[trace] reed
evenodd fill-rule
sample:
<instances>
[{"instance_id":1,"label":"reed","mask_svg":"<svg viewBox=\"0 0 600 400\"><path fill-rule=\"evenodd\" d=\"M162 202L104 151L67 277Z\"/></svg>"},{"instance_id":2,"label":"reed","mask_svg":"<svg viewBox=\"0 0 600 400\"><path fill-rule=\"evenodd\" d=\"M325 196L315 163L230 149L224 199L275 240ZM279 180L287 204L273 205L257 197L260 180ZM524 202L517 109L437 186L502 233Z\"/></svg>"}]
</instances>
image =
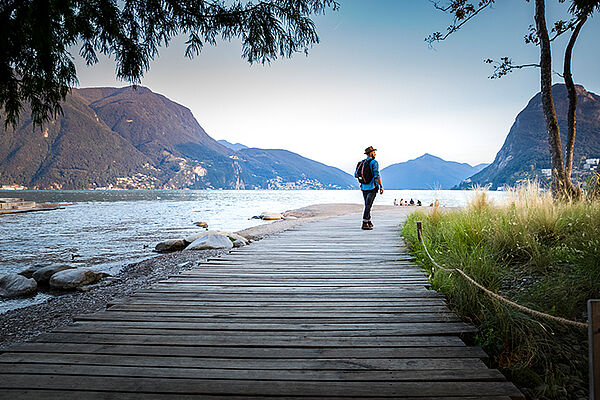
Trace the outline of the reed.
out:
<instances>
[{"instance_id":1,"label":"reed","mask_svg":"<svg viewBox=\"0 0 600 400\"><path fill-rule=\"evenodd\" d=\"M439 264L451 267L459 267L481 284L520 304L554 315L586 322L586 301L590 298L600 298L600 201L556 202L534 182L511 190L505 204L492 204L485 191L477 189L467 209L447 212L416 212L409 216L402 230L407 243L413 250L422 266L431 274L432 268L416 238L416 221L423 221L424 238L433 257ZM587 336L584 330L534 318L496 301L472 286L457 273L435 272L431 278L432 287L446 294L451 307L464 318L479 327L474 341L490 354L492 363L532 397L561 398L579 398L587 396Z\"/></svg>"}]
</instances>

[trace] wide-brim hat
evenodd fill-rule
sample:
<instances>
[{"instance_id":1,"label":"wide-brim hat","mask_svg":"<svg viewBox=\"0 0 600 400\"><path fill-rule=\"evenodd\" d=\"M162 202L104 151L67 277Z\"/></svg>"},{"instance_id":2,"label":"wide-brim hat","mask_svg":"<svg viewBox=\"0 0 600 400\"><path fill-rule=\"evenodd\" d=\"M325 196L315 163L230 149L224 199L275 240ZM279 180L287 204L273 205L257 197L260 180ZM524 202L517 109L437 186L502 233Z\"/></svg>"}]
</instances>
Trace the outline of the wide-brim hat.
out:
<instances>
[{"instance_id":1,"label":"wide-brim hat","mask_svg":"<svg viewBox=\"0 0 600 400\"><path fill-rule=\"evenodd\" d=\"M374 146L370 146L365 149L365 154L367 154L367 155L372 152L378 150L372 147Z\"/></svg>"}]
</instances>

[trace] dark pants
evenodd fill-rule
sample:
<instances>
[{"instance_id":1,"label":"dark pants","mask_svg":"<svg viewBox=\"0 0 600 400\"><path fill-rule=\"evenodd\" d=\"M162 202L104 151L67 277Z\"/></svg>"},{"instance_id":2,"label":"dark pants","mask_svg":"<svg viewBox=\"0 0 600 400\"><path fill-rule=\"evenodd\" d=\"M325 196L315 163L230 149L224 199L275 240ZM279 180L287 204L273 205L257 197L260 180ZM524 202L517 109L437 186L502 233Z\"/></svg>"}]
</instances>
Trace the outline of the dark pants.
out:
<instances>
[{"instance_id":1,"label":"dark pants","mask_svg":"<svg viewBox=\"0 0 600 400\"><path fill-rule=\"evenodd\" d=\"M378 191L377 187L376 187L372 190L364 190L362 191L364 199L365 205L364 213L363 214L363 220L367 220L370 221L371 219L371 214L370 214L372 206Z\"/></svg>"}]
</instances>

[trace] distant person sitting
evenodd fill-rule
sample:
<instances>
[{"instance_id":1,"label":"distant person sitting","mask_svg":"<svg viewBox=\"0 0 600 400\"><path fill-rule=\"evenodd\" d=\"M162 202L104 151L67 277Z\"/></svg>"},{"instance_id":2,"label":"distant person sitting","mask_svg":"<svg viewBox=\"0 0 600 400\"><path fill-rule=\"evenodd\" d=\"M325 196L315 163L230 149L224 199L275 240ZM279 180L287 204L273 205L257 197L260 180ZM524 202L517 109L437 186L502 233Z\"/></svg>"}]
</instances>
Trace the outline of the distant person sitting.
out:
<instances>
[{"instance_id":1,"label":"distant person sitting","mask_svg":"<svg viewBox=\"0 0 600 400\"><path fill-rule=\"evenodd\" d=\"M394 199L393 205L396 206L398 206L399 205L397 199Z\"/></svg>"},{"instance_id":2,"label":"distant person sitting","mask_svg":"<svg viewBox=\"0 0 600 400\"><path fill-rule=\"evenodd\" d=\"M398 204L399 206L403 206L404 204L404 199L400 199L400 200Z\"/></svg>"},{"instance_id":3,"label":"distant person sitting","mask_svg":"<svg viewBox=\"0 0 600 400\"><path fill-rule=\"evenodd\" d=\"M409 205L412 206L416 205L415 204L414 200L411 198L410 201Z\"/></svg>"},{"instance_id":4,"label":"distant person sitting","mask_svg":"<svg viewBox=\"0 0 600 400\"><path fill-rule=\"evenodd\" d=\"M375 159L376 155L376 149L370 146L364 152L367 156L367 158L359 162L356 168L355 176L360 182L365 204L361 229L366 230L373 230L373 225L371 221L371 209L377 193L383 194L384 190L382 184L380 176L378 163Z\"/></svg>"},{"instance_id":5,"label":"distant person sitting","mask_svg":"<svg viewBox=\"0 0 600 400\"><path fill-rule=\"evenodd\" d=\"M422 204L420 200L417 200L417 206L422 206Z\"/></svg>"}]
</instances>

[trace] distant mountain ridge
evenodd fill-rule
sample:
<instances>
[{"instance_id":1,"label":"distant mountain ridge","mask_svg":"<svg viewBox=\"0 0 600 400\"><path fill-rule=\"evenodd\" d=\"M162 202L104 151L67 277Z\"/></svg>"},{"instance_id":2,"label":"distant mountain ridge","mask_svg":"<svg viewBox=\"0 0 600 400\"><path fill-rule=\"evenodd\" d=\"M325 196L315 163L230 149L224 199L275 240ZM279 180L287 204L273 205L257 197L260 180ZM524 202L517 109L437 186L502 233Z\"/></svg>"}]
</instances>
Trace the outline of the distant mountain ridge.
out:
<instances>
[{"instance_id":1,"label":"distant mountain ridge","mask_svg":"<svg viewBox=\"0 0 600 400\"><path fill-rule=\"evenodd\" d=\"M63 104L63 114L40 129L33 128L29 110L24 110L16 130L0 128L0 184L20 184L30 188L59 189L98 189L102 188L159 189L290 189L348 189L357 187L354 178L341 170L302 157L294 153L276 150L248 151L242 148L237 152L211 138L198 123L189 109L143 87L97 88L74 89Z\"/></svg>"},{"instance_id":2,"label":"distant mountain ridge","mask_svg":"<svg viewBox=\"0 0 600 400\"><path fill-rule=\"evenodd\" d=\"M467 189L475 185L484 186L493 189L507 185L512 186L524 180L537 179L543 184L549 182L550 157L545 123L541 102L541 93L537 93L528 103L526 107L519 113L493 163L468 179L461 183L458 187L462 189ZM583 86L576 85L578 107L576 115L576 132L573 161L573 179L580 182L585 180L586 172L583 167L587 158L600 158L600 96L585 90ZM568 98L565 84L554 84L553 89L553 96L561 134L561 142L564 150L566 143Z\"/></svg>"},{"instance_id":3,"label":"distant mountain ridge","mask_svg":"<svg viewBox=\"0 0 600 400\"><path fill-rule=\"evenodd\" d=\"M487 166L487 164L480 164L474 167L466 163L460 163L451 161L447 161L427 153L417 158L404 162L391 165L386 167L381 170L381 175L384 187L388 189L419 189L423 190L434 189L450 189L458 184L465 179L471 176Z\"/></svg>"},{"instance_id":4,"label":"distant mountain ridge","mask_svg":"<svg viewBox=\"0 0 600 400\"><path fill-rule=\"evenodd\" d=\"M240 143L235 143L235 144L223 139L221 140L217 140L218 143L232 150L237 151L248 148L248 146L246 146Z\"/></svg>"}]
</instances>

